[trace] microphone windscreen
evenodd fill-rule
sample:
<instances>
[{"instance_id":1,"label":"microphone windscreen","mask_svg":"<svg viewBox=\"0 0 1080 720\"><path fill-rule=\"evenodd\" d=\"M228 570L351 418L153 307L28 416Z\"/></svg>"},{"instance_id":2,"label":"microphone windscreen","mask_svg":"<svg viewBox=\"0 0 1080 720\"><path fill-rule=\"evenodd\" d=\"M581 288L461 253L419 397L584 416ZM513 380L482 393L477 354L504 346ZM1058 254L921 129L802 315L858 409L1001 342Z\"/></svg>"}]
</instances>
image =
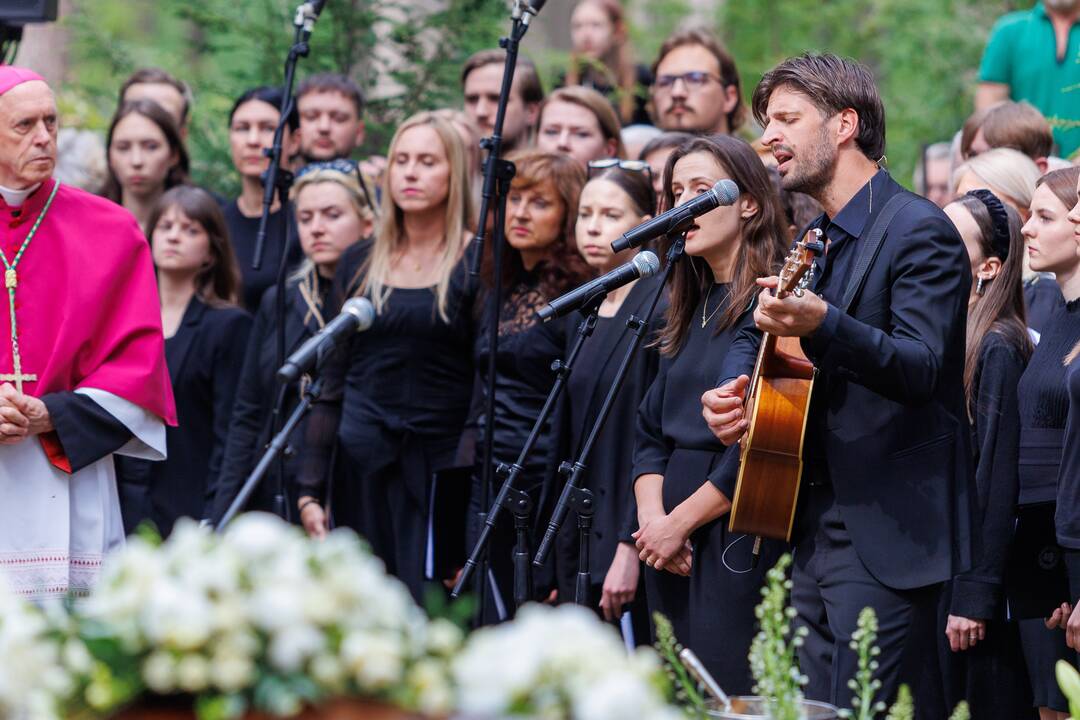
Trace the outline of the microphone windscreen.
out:
<instances>
[{"instance_id":1,"label":"microphone windscreen","mask_svg":"<svg viewBox=\"0 0 1080 720\"><path fill-rule=\"evenodd\" d=\"M712 188L720 200L720 204L725 206L733 204L738 198L740 194L739 188L733 180L724 178L718 181Z\"/></svg>"},{"instance_id":2,"label":"microphone windscreen","mask_svg":"<svg viewBox=\"0 0 1080 720\"><path fill-rule=\"evenodd\" d=\"M546 0L527 0L528 12L534 15L537 15L545 4Z\"/></svg>"},{"instance_id":3,"label":"microphone windscreen","mask_svg":"<svg viewBox=\"0 0 1080 720\"><path fill-rule=\"evenodd\" d=\"M639 272L639 277L644 278L650 277L656 274L660 268L660 261L656 254L651 251L646 250L639 253L635 256L632 262Z\"/></svg>"},{"instance_id":4,"label":"microphone windscreen","mask_svg":"<svg viewBox=\"0 0 1080 720\"><path fill-rule=\"evenodd\" d=\"M370 328L374 321L376 313L373 305L367 298L361 297L354 297L345 302L342 308L342 313L348 313L356 317L359 323L357 328L357 332L361 332Z\"/></svg>"}]
</instances>

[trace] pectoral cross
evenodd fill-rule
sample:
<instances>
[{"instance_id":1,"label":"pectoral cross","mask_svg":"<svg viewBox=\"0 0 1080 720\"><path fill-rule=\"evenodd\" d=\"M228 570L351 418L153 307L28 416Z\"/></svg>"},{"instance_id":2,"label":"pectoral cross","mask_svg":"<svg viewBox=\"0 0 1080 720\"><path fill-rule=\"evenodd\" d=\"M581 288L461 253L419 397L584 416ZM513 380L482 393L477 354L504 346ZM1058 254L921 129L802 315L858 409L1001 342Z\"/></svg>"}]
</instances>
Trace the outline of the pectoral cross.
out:
<instances>
[{"instance_id":1,"label":"pectoral cross","mask_svg":"<svg viewBox=\"0 0 1080 720\"><path fill-rule=\"evenodd\" d=\"M38 380L36 374L23 374L17 335L14 324L14 291L18 284L17 275L15 268L10 268L5 271L5 286L8 290L13 327L12 338L12 353L14 372L10 374L0 374L0 381L14 382L18 392L22 394L24 381L29 382Z\"/></svg>"}]
</instances>

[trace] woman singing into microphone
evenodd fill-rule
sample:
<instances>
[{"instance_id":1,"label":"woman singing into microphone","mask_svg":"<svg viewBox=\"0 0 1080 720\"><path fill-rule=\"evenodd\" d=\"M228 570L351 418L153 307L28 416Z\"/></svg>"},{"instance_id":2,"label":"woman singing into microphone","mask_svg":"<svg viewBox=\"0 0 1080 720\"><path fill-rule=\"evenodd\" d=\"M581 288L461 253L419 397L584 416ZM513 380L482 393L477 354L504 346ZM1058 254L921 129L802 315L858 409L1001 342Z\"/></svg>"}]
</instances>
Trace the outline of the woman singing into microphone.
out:
<instances>
[{"instance_id":1,"label":"woman singing into microphone","mask_svg":"<svg viewBox=\"0 0 1080 720\"><path fill-rule=\"evenodd\" d=\"M673 272L665 326L660 341L661 367L639 410L633 474L640 529L633 533L641 559L646 563L645 585L650 611L660 611L672 620L678 637L697 654L724 689L747 694L752 682L746 660L755 625L754 613L766 570L774 564L781 550L779 543L765 541L757 568L751 566L752 537L728 533L726 517L719 517L721 493L706 478L725 450L709 430L696 405L703 393L714 385L733 338L742 328L753 325L752 308L758 290L754 279L775 273L789 238L775 187L753 149L743 141L726 135L688 140L669 157L664 176L664 208L680 205L709 190L720 179L731 178L742 192L734 204L701 215L686 234L685 255ZM671 240L663 241L660 249L666 252Z\"/></svg>"},{"instance_id":2,"label":"woman singing into microphone","mask_svg":"<svg viewBox=\"0 0 1080 720\"><path fill-rule=\"evenodd\" d=\"M365 537L390 571L406 584L417 601L422 601L426 572L431 483L434 472L452 465L473 391L472 320L474 286L469 277L465 251L473 221L465 147L453 126L437 115L424 112L409 118L399 127L391 142L382 194L382 223L373 240L349 248L337 267L332 294L335 309L352 296L369 297L378 314L373 325L344 344L320 370L325 384L322 398L308 422L306 450L300 474L301 495L298 505L306 531L319 538L328 528L327 511L335 524L351 527ZM331 493L327 491L326 471L336 438L341 447Z\"/></svg>"}]
</instances>

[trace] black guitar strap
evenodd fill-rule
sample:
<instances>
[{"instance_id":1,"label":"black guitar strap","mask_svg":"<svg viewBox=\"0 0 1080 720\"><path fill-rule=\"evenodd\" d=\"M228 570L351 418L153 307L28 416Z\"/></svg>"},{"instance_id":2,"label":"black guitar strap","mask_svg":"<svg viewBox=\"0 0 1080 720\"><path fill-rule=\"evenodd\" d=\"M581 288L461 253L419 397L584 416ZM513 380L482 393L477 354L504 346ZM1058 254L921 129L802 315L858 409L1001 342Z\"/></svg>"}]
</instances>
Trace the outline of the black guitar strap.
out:
<instances>
[{"instance_id":1,"label":"black guitar strap","mask_svg":"<svg viewBox=\"0 0 1080 720\"><path fill-rule=\"evenodd\" d=\"M868 233L849 280L840 309L846 313L864 282L869 269L877 255L882 245L890 223L898 212L918 197L910 192L901 192L889 199L875 220Z\"/></svg>"}]
</instances>

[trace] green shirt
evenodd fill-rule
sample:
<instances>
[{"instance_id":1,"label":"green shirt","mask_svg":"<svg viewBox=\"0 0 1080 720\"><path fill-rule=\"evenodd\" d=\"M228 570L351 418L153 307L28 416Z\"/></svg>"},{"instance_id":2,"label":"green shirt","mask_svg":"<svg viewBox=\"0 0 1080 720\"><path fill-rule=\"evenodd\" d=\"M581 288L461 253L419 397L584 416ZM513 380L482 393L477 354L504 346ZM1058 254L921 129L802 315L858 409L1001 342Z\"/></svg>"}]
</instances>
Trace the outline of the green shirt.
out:
<instances>
[{"instance_id":1,"label":"green shirt","mask_svg":"<svg viewBox=\"0 0 1080 720\"><path fill-rule=\"evenodd\" d=\"M1026 100L1040 110L1051 124L1061 155L1069 158L1080 146L1080 23L1074 23L1071 29L1064 60L1058 61L1056 54L1056 40L1052 23L1040 1L1031 10L1009 13L998 20L992 31L983 56L979 72L979 81L1007 84L1010 88L1010 98L1015 101Z\"/></svg>"}]
</instances>

